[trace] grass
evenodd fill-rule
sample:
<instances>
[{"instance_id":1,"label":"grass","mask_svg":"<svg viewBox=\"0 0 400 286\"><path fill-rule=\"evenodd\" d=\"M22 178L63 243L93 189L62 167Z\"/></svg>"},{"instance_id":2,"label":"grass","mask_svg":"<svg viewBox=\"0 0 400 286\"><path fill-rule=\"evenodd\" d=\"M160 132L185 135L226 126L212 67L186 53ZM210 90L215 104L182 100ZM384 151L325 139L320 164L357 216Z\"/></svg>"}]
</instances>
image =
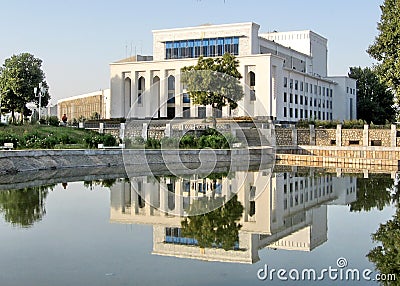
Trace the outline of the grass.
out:
<instances>
[{"instance_id":1,"label":"grass","mask_svg":"<svg viewBox=\"0 0 400 286\"><path fill-rule=\"evenodd\" d=\"M38 137L44 137L61 138L67 138L66 143L61 142L57 142L55 148L60 149L73 149L88 148L85 145L84 138L91 135L97 134L98 133L89 130L60 126L59 127L43 125L36 125L27 124L23 125L0 125L0 138L9 135L13 136L18 138L20 143L17 149L32 149L24 145L21 138L25 138L30 135L34 134Z\"/></svg>"}]
</instances>

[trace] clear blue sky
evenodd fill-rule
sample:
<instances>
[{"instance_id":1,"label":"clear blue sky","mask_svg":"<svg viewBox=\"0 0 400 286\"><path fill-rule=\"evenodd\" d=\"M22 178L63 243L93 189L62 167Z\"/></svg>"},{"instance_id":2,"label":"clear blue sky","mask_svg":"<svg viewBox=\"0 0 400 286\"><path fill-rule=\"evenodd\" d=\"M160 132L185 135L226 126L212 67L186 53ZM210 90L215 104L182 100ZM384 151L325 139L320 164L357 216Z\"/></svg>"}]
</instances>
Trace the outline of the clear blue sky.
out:
<instances>
[{"instance_id":1,"label":"clear blue sky","mask_svg":"<svg viewBox=\"0 0 400 286\"><path fill-rule=\"evenodd\" d=\"M264 32L276 30L281 31L310 29L328 38L328 71L330 75L346 75L350 66L370 66L373 62L365 51L377 34L376 26L380 18L382 0L337 0L333 1L319 0L286 0L274 1L262 0L258 1L252 0L173 0L166 1L102 0L67 0L63 1L51 0L0 0L1 13L0 20L0 62L14 54L29 52L43 60L43 66L50 88L50 93L54 102L59 99L109 87L109 63L125 57L126 51L134 53L135 47L137 53L152 54L152 37L151 30L191 26L207 23L217 24L253 21L261 25L260 31Z\"/></svg>"}]
</instances>

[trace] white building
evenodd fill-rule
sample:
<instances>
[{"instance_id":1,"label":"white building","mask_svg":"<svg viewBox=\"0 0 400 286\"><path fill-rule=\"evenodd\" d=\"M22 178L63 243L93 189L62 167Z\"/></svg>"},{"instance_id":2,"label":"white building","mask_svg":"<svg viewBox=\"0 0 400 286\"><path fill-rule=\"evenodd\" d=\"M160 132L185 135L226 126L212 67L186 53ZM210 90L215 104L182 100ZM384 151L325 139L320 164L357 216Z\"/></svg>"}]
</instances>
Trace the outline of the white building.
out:
<instances>
[{"instance_id":1,"label":"white building","mask_svg":"<svg viewBox=\"0 0 400 286\"><path fill-rule=\"evenodd\" d=\"M356 200L357 181L349 177L335 177L330 174L319 176L299 177L295 172L272 173L270 168L262 171L252 172L238 171L225 178L218 180L214 187L209 179L199 178L195 174L190 178L182 178L160 177L156 180L152 177L133 177L128 181L122 180L111 187L110 198L110 219L112 223L142 224L153 225L153 254L211 261L242 263L254 263L259 261L258 251L266 247L277 249L304 251L311 251L328 240L328 223L327 204L346 205ZM211 196L216 189L220 190L213 195L229 198L236 192L238 200L244 208L240 222L242 227L239 231L237 248L227 251L220 248L210 248L200 249L195 240L182 236L181 229L182 216L187 214L193 203L204 196Z\"/></svg>"},{"instance_id":2,"label":"white building","mask_svg":"<svg viewBox=\"0 0 400 286\"><path fill-rule=\"evenodd\" d=\"M260 26L254 22L219 25L204 25L195 27L160 30L153 31L153 57L136 56L110 64L111 80L111 117L144 118L167 118L184 117L201 118L212 115L211 107L196 106L192 104L179 79L180 71L182 67L196 64L199 56L211 57L220 56L227 52L234 54L239 61L239 71L242 76L241 82L244 87L245 95L239 104L239 108L231 112L227 106L223 108L223 116L239 116L248 115L254 117L267 118L282 122L289 121L297 121L301 119L340 120L356 118L356 81L347 77L327 77L327 39L309 30L288 32L259 33Z\"/></svg>"}]
</instances>

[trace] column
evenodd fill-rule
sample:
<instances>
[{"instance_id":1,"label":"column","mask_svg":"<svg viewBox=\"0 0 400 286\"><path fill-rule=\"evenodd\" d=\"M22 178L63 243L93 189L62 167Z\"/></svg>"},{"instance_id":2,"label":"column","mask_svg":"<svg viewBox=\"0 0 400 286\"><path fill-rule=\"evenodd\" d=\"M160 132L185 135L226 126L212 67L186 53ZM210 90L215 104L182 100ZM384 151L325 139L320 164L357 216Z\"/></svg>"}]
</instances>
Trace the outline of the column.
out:
<instances>
[{"instance_id":1,"label":"column","mask_svg":"<svg viewBox=\"0 0 400 286\"><path fill-rule=\"evenodd\" d=\"M396 147L397 145L397 132L396 125L392 124L391 127L390 137L391 139L391 147Z\"/></svg>"},{"instance_id":2,"label":"column","mask_svg":"<svg viewBox=\"0 0 400 286\"><path fill-rule=\"evenodd\" d=\"M369 127L366 123L364 126L363 133L363 146L365 146L365 147L369 145L368 143L369 141L369 133L368 135L369 131L368 133L369 129Z\"/></svg>"},{"instance_id":3,"label":"column","mask_svg":"<svg viewBox=\"0 0 400 286\"><path fill-rule=\"evenodd\" d=\"M341 137L342 133L341 131L342 129L342 125L340 124L337 125L336 134L336 146L339 146L339 148L342 144L341 140L342 136Z\"/></svg>"}]
</instances>

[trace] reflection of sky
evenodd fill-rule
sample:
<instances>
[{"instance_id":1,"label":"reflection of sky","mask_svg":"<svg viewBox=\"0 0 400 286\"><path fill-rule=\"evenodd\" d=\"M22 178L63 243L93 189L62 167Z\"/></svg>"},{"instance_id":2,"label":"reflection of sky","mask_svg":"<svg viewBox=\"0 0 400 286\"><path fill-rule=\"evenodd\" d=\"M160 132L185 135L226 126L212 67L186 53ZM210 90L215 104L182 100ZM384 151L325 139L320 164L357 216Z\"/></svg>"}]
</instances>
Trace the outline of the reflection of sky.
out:
<instances>
[{"instance_id":1,"label":"reflection of sky","mask_svg":"<svg viewBox=\"0 0 400 286\"><path fill-rule=\"evenodd\" d=\"M378 227L380 222L390 219L394 212L394 208L388 208L381 212L377 211L354 213L349 213L347 206L328 206L328 241L311 252L290 251L265 249L259 251L260 261L253 265L211 262L152 255L152 226L113 224L109 224L110 196L108 189L95 186L92 192L84 188L82 183L69 183L66 191L59 185L48 196L45 203L47 213L42 220L29 229L19 229L11 226L0 219L0 280L2 286L23 285L186 285L279 285L278 281L258 281L256 277L257 270L267 264L273 268L300 269L314 267L318 269L336 265L337 258L343 255L348 261L351 268L373 268L365 256L372 247L370 236ZM306 283L288 281L287 285L303 285ZM329 281L323 281L318 285L326 285ZM358 282L357 285L364 285L366 282ZM330 284L337 285L338 281Z\"/></svg>"}]
</instances>

